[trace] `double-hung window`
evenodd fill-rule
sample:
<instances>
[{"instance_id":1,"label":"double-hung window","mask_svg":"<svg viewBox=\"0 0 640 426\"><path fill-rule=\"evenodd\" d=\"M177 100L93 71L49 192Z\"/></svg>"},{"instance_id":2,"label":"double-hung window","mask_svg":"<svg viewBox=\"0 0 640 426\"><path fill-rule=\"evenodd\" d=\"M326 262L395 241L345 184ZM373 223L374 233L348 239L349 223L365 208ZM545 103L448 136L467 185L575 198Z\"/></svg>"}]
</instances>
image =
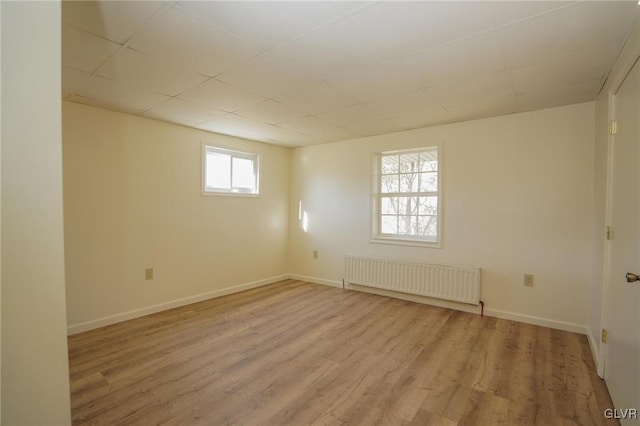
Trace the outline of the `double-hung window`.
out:
<instances>
[{"instance_id":1,"label":"double-hung window","mask_svg":"<svg viewBox=\"0 0 640 426\"><path fill-rule=\"evenodd\" d=\"M259 156L255 154L230 150L207 145L203 145L203 194L210 194L255 195L259 194Z\"/></svg>"},{"instance_id":2,"label":"double-hung window","mask_svg":"<svg viewBox=\"0 0 640 426\"><path fill-rule=\"evenodd\" d=\"M416 150L385 152L378 154L375 159L372 242L386 242L394 244L440 246L440 207L441 209L438 151L438 147L428 147Z\"/></svg>"}]
</instances>

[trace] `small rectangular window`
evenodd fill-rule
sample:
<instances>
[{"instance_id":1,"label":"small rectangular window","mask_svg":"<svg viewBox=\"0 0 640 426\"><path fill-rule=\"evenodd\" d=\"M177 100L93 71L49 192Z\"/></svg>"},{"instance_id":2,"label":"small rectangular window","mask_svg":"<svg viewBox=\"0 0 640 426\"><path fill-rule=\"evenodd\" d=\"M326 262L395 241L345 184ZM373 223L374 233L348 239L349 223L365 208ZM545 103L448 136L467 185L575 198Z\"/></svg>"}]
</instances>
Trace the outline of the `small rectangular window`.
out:
<instances>
[{"instance_id":1,"label":"small rectangular window","mask_svg":"<svg viewBox=\"0 0 640 426\"><path fill-rule=\"evenodd\" d=\"M373 218L372 241L397 244L438 246L440 239L440 227L439 220L441 204L440 193L440 181L437 146L417 150L385 152L378 154L375 161L373 209Z\"/></svg>"},{"instance_id":2,"label":"small rectangular window","mask_svg":"<svg viewBox=\"0 0 640 426\"><path fill-rule=\"evenodd\" d=\"M203 193L208 194L256 195L259 194L259 156L256 154L230 150L207 145L204 145L203 154Z\"/></svg>"}]
</instances>

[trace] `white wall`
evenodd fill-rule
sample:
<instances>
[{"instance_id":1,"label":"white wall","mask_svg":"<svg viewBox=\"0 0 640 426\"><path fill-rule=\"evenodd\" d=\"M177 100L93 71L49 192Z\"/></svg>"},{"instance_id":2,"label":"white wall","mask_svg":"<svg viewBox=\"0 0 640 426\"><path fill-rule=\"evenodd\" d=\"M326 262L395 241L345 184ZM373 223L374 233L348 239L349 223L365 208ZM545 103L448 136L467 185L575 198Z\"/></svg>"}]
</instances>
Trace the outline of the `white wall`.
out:
<instances>
[{"instance_id":1,"label":"white wall","mask_svg":"<svg viewBox=\"0 0 640 426\"><path fill-rule=\"evenodd\" d=\"M2 54L1 205L2 237L1 269L2 425L57 425L70 424L70 412L65 307L65 292L62 203L62 177L60 87L60 2L2 2L1 30Z\"/></svg>"},{"instance_id":2,"label":"white wall","mask_svg":"<svg viewBox=\"0 0 640 426\"><path fill-rule=\"evenodd\" d=\"M595 160L594 177L594 233L593 270L590 292L591 296L590 312L588 324L594 345L600 348L601 332L603 325L603 285L604 281L605 245L604 231L606 224L606 188L608 168L608 125L610 112L609 107L609 95L611 91L616 89L640 54L640 21L634 28L628 41L618 58L595 104L595 145L594 156ZM602 375L602 368L598 369Z\"/></svg>"},{"instance_id":3,"label":"white wall","mask_svg":"<svg viewBox=\"0 0 640 426\"><path fill-rule=\"evenodd\" d=\"M68 321L73 332L108 323L193 300L195 296L219 294L232 287L280 277L286 273L288 226L288 193L290 150L278 147L72 103L63 102L65 230L68 302ZM261 195L257 197L201 196L201 145L203 141L219 146L261 154ZM154 267L154 280L144 281L144 269Z\"/></svg>"},{"instance_id":4,"label":"white wall","mask_svg":"<svg viewBox=\"0 0 640 426\"><path fill-rule=\"evenodd\" d=\"M292 158L290 221L290 272L318 280L339 281L343 276L343 260L345 253L453 264L477 265L483 269L482 298L490 314L540 317L543 323L570 329L583 330L588 318L592 249L593 173L594 138L594 103L577 105L397 133L296 149ZM444 220L443 247L438 249L369 244L371 157L376 152L425 146L441 142L444 195ZM304 233L298 223L298 203L300 199L309 216L309 231ZM523 287L524 273L535 274L535 287ZM318 260L312 258L312 250L319 250Z\"/></svg>"}]
</instances>

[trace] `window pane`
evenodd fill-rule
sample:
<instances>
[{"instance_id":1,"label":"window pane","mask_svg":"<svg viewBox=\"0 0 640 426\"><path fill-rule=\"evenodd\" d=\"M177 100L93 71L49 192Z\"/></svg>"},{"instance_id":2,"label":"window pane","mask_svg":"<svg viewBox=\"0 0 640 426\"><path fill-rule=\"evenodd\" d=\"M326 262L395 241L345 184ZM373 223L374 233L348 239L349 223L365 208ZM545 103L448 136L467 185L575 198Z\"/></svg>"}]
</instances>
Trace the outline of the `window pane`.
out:
<instances>
[{"instance_id":1,"label":"window pane","mask_svg":"<svg viewBox=\"0 0 640 426\"><path fill-rule=\"evenodd\" d=\"M406 174L400 174L400 192L418 192L419 175L416 171L416 173Z\"/></svg>"},{"instance_id":2,"label":"window pane","mask_svg":"<svg viewBox=\"0 0 640 426\"><path fill-rule=\"evenodd\" d=\"M233 157L233 169L232 184L233 188L250 189L252 192L255 188L255 182L256 182L254 170L254 161L249 159Z\"/></svg>"},{"instance_id":3,"label":"window pane","mask_svg":"<svg viewBox=\"0 0 640 426\"><path fill-rule=\"evenodd\" d=\"M381 174L391 174L398 173L398 169L399 157L398 155L394 155L390 156L383 156L381 162Z\"/></svg>"},{"instance_id":4,"label":"window pane","mask_svg":"<svg viewBox=\"0 0 640 426\"><path fill-rule=\"evenodd\" d=\"M418 197L398 197L398 215L418 215Z\"/></svg>"},{"instance_id":5,"label":"window pane","mask_svg":"<svg viewBox=\"0 0 640 426\"><path fill-rule=\"evenodd\" d=\"M425 173L420 173L420 192L438 192L438 176L437 172L427 172Z\"/></svg>"},{"instance_id":6,"label":"window pane","mask_svg":"<svg viewBox=\"0 0 640 426\"><path fill-rule=\"evenodd\" d=\"M405 235L417 235L417 216L399 216L398 221L398 234Z\"/></svg>"},{"instance_id":7,"label":"window pane","mask_svg":"<svg viewBox=\"0 0 640 426\"><path fill-rule=\"evenodd\" d=\"M397 193L399 188L399 175L382 175L381 178L381 193Z\"/></svg>"},{"instance_id":8,"label":"window pane","mask_svg":"<svg viewBox=\"0 0 640 426\"><path fill-rule=\"evenodd\" d=\"M410 173L417 172L419 168L419 153L412 153L410 154L404 154L400 155L400 173Z\"/></svg>"},{"instance_id":9,"label":"window pane","mask_svg":"<svg viewBox=\"0 0 640 426\"><path fill-rule=\"evenodd\" d=\"M207 152L206 157L206 178L205 183L207 187L212 187L226 189L230 189L231 185L231 165L230 161L231 159L230 155L212 152Z\"/></svg>"},{"instance_id":10,"label":"window pane","mask_svg":"<svg viewBox=\"0 0 640 426\"><path fill-rule=\"evenodd\" d=\"M438 197L433 196L429 197L419 197L419 209L418 213L421 215L437 215L437 209Z\"/></svg>"},{"instance_id":11,"label":"window pane","mask_svg":"<svg viewBox=\"0 0 640 426\"><path fill-rule=\"evenodd\" d=\"M437 156L437 152L424 152L420 154L420 171L437 171L438 165Z\"/></svg>"},{"instance_id":12,"label":"window pane","mask_svg":"<svg viewBox=\"0 0 640 426\"><path fill-rule=\"evenodd\" d=\"M435 239L437 235L437 216L420 216L418 219L418 235Z\"/></svg>"},{"instance_id":13,"label":"window pane","mask_svg":"<svg viewBox=\"0 0 640 426\"><path fill-rule=\"evenodd\" d=\"M397 214L398 212L398 198L396 197L382 197L381 200L381 214Z\"/></svg>"},{"instance_id":14,"label":"window pane","mask_svg":"<svg viewBox=\"0 0 640 426\"><path fill-rule=\"evenodd\" d=\"M398 220L397 216L390 216L383 215L381 218L381 233L390 234L398 234Z\"/></svg>"}]
</instances>

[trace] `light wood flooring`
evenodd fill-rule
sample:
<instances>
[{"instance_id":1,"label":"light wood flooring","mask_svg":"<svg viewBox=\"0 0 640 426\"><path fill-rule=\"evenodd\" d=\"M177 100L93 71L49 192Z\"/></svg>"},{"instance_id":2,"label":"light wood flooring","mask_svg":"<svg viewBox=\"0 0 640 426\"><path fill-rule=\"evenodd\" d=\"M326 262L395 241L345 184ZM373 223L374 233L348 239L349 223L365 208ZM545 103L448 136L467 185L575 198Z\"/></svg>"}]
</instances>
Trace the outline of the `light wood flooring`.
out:
<instances>
[{"instance_id":1,"label":"light wood flooring","mask_svg":"<svg viewBox=\"0 0 640 426\"><path fill-rule=\"evenodd\" d=\"M119 425L437 425L575 425L606 424L602 411L612 406L604 384L597 376L587 339L582 335L424 305L370 294L291 280L151 315L69 337L72 415L74 424Z\"/></svg>"}]
</instances>

